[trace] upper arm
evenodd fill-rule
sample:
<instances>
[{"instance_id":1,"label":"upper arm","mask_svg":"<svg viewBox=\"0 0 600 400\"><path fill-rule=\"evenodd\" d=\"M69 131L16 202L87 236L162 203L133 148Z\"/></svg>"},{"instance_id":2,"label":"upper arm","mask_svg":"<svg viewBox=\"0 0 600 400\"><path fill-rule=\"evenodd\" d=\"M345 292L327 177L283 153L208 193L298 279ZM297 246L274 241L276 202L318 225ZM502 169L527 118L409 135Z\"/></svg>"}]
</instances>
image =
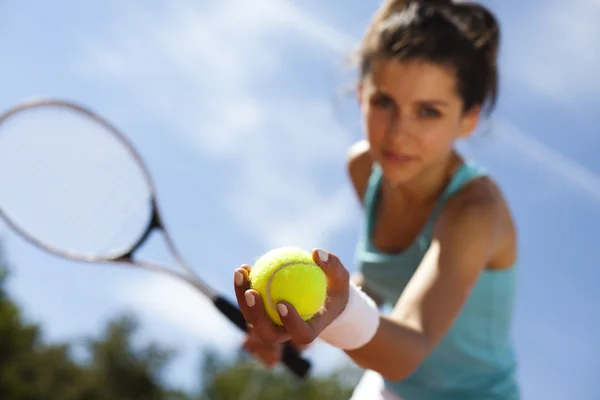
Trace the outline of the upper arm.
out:
<instances>
[{"instance_id":1,"label":"upper arm","mask_svg":"<svg viewBox=\"0 0 600 400\"><path fill-rule=\"evenodd\" d=\"M365 140L356 143L349 149L347 159L347 170L355 192L362 205L373 163L372 157L369 153L369 143Z\"/></svg>"},{"instance_id":2,"label":"upper arm","mask_svg":"<svg viewBox=\"0 0 600 400\"><path fill-rule=\"evenodd\" d=\"M373 159L369 153L369 143L365 140L361 140L349 148L347 159L347 170L354 189L355 193L361 204L363 204L364 198L371 172L373 163ZM378 306L381 306L383 302L379 296L368 287L361 273L356 273L352 279L355 284L361 287L364 292L375 301Z\"/></svg>"},{"instance_id":3,"label":"upper arm","mask_svg":"<svg viewBox=\"0 0 600 400\"><path fill-rule=\"evenodd\" d=\"M488 265L498 244L503 224L502 198L492 184L485 182L478 182L449 201L436 223L431 245L418 268L395 307L391 317L421 332L426 342L426 347L430 352L446 333L459 313L479 275Z\"/></svg>"}]
</instances>

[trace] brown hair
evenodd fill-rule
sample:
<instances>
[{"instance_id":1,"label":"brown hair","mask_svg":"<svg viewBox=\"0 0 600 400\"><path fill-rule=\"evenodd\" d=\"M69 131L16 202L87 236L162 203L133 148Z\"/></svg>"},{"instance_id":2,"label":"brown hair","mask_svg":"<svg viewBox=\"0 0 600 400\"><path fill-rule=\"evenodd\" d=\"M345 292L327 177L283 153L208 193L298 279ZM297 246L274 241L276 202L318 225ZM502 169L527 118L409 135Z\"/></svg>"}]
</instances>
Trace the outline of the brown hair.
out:
<instances>
[{"instance_id":1,"label":"brown hair","mask_svg":"<svg viewBox=\"0 0 600 400\"><path fill-rule=\"evenodd\" d=\"M498 22L492 13L486 8L478 4L465 2L457 3L447 0L385 0L381 7L374 16L367 30L356 55L358 59L360 78L364 79L370 72L374 61L378 59L390 59L404 61L425 61L448 67L455 71L457 80L457 89L464 102L464 110L468 111L475 106L489 106L490 111L496 103L498 88L497 56L500 36Z\"/></svg>"}]
</instances>

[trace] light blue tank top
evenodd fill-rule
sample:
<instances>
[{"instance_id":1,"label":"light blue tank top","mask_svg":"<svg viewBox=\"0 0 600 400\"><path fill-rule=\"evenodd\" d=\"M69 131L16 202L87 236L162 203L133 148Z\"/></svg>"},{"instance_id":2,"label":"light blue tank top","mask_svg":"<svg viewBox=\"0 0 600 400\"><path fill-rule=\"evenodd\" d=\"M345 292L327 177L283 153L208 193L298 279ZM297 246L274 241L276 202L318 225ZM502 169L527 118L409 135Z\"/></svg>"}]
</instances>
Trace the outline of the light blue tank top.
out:
<instances>
[{"instance_id":1,"label":"light blue tank top","mask_svg":"<svg viewBox=\"0 0 600 400\"><path fill-rule=\"evenodd\" d=\"M484 270L475 285L456 321L439 344L424 362L407 378L399 382L385 380L388 389L408 400L513 400L520 398L516 375L516 364L511 337L511 329L515 294L516 266L502 270ZM399 253L383 253L374 248L371 241L382 173L381 168L375 163L370 177L364 200L366 215L366 223L357 248L357 266L364 276L365 284L382 298L387 306L394 306L421 261L431 242L434 223L449 198L470 181L483 175L485 171L466 161L452 178L422 230L410 247Z\"/></svg>"}]
</instances>

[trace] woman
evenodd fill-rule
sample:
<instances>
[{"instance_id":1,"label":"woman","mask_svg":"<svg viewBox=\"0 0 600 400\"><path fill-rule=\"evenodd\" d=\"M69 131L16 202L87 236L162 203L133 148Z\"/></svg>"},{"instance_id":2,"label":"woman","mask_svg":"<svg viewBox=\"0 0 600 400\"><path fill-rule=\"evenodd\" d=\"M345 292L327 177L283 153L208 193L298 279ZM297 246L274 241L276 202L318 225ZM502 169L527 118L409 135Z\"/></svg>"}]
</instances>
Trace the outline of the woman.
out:
<instances>
[{"instance_id":1,"label":"woman","mask_svg":"<svg viewBox=\"0 0 600 400\"><path fill-rule=\"evenodd\" d=\"M235 271L234 282L238 303L252 329L245 347L269 365L279 359L280 343L289 340L304 346L319 338L345 351L350 358L367 371L355 391L353 399L459 400L518 399L520 395L516 377L516 363L510 336L514 301L517 246L515 227L506 202L494 181L480 168L462 158L455 149L455 141L471 136L484 112L492 109L497 95L497 56L500 31L495 17L482 5L444 1L388 0L376 14L364 38L359 53L360 76L358 92L367 139L353 147L348 158L349 175L366 214L366 225L357 250L358 275L352 279L338 258L325 250L313 250L313 257L326 273L329 281L327 305L310 322L304 322L290 304L277 304L284 327L277 327L267 318L260 295L248 287L249 266L245 265ZM379 314L378 305L391 304L394 310L388 315Z\"/></svg>"}]
</instances>

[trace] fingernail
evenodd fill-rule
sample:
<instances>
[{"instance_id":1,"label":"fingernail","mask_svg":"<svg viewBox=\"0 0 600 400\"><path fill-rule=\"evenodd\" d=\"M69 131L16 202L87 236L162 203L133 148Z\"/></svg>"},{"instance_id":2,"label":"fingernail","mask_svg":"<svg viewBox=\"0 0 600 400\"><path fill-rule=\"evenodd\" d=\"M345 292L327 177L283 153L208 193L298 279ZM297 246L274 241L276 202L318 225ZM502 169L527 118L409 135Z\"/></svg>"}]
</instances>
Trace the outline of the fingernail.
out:
<instances>
[{"instance_id":1,"label":"fingernail","mask_svg":"<svg viewBox=\"0 0 600 400\"><path fill-rule=\"evenodd\" d=\"M284 317L287 316L288 312L286 305L282 304L277 304L277 308L280 315Z\"/></svg>"},{"instance_id":2,"label":"fingernail","mask_svg":"<svg viewBox=\"0 0 600 400\"><path fill-rule=\"evenodd\" d=\"M249 307L253 307L255 304L255 299L251 292L246 292L245 295L246 302L248 306Z\"/></svg>"},{"instance_id":3,"label":"fingernail","mask_svg":"<svg viewBox=\"0 0 600 400\"><path fill-rule=\"evenodd\" d=\"M328 253L323 250L319 250L317 251L319 259L323 262L327 262L329 257Z\"/></svg>"},{"instance_id":4,"label":"fingernail","mask_svg":"<svg viewBox=\"0 0 600 400\"><path fill-rule=\"evenodd\" d=\"M234 278L236 286L242 286L244 278L243 274L241 272L237 271L234 274Z\"/></svg>"}]
</instances>

